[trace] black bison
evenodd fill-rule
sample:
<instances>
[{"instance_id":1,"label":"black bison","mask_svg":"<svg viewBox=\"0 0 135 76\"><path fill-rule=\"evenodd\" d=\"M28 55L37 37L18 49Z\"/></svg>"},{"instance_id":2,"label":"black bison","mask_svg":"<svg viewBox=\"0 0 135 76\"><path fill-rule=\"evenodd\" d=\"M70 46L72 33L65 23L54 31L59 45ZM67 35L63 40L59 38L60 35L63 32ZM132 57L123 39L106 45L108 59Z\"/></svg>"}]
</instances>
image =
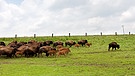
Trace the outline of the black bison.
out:
<instances>
[{"instance_id":1,"label":"black bison","mask_svg":"<svg viewBox=\"0 0 135 76\"><path fill-rule=\"evenodd\" d=\"M65 46L69 45L71 48L73 44L74 45L77 43L71 40L69 40L65 42Z\"/></svg>"},{"instance_id":2,"label":"black bison","mask_svg":"<svg viewBox=\"0 0 135 76\"><path fill-rule=\"evenodd\" d=\"M84 45L89 42L86 40L79 40L78 43L79 44L83 46Z\"/></svg>"},{"instance_id":3,"label":"black bison","mask_svg":"<svg viewBox=\"0 0 135 76\"><path fill-rule=\"evenodd\" d=\"M0 42L1 47L2 46L6 46L7 45L3 42Z\"/></svg>"},{"instance_id":4,"label":"black bison","mask_svg":"<svg viewBox=\"0 0 135 76\"><path fill-rule=\"evenodd\" d=\"M109 45L108 50L109 52L111 47L113 51L114 48L116 50L117 47L119 50L120 46L120 45L115 42L111 42Z\"/></svg>"}]
</instances>

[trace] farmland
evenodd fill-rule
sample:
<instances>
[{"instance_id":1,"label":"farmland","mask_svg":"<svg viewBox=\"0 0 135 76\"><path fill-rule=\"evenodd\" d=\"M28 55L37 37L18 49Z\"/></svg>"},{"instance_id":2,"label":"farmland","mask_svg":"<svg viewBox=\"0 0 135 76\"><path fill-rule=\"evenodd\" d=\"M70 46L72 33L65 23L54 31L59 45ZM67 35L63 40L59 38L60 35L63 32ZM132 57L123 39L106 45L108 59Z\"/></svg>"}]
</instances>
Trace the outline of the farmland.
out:
<instances>
[{"instance_id":1,"label":"farmland","mask_svg":"<svg viewBox=\"0 0 135 76\"><path fill-rule=\"evenodd\" d=\"M7 44L12 41L14 40L21 41L27 41L31 40L42 41L48 40L57 41L61 41L65 42L67 40L73 40L77 42L79 40L84 39L88 40L88 42L92 43L92 46L90 47L83 46L78 48L73 46L73 47L70 48L71 52L67 55L66 56L54 57L45 57L47 56L41 57L32 57L28 58L24 57L12 58L6 58L5 56L1 56L0 59L0 76L134 76L135 74L135 35L123 35L113 36L109 35L97 36L91 35L93 36L70 36L72 37L64 36L44 37L38 37L34 38L28 37L8 38L0 38L0 41L4 41ZM120 49L118 49L115 51L108 51L108 44L113 41L115 41L120 45Z\"/></svg>"}]
</instances>

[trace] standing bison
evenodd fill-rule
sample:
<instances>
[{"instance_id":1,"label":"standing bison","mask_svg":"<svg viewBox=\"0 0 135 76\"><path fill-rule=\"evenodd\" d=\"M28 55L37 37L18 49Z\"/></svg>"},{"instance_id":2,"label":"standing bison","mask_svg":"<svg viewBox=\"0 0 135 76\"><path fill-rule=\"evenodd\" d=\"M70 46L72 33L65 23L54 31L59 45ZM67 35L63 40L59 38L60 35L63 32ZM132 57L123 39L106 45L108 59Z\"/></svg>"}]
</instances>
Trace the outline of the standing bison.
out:
<instances>
[{"instance_id":1,"label":"standing bison","mask_svg":"<svg viewBox=\"0 0 135 76\"><path fill-rule=\"evenodd\" d=\"M117 47L119 50L120 46L120 45L115 42L111 42L109 45L108 50L109 52L111 47L113 51L114 48L116 50Z\"/></svg>"}]
</instances>

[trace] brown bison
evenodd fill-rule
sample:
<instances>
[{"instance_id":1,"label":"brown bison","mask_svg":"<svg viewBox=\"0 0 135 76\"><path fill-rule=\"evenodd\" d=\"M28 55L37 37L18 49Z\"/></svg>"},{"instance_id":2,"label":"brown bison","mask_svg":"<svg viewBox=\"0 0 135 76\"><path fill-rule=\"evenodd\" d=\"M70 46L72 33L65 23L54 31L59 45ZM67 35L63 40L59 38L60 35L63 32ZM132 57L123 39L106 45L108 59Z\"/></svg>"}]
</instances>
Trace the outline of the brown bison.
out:
<instances>
[{"instance_id":1,"label":"brown bison","mask_svg":"<svg viewBox=\"0 0 135 76\"><path fill-rule=\"evenodd\" d=\"M79 40L78 43L79 44L83 46L84 45L89 42L86 40Z\"/></svg>"},{"instance_id":2,"label":"brown bison","mask_svg":"<svg viewBox=\"0 0 135 76\"><path fill-rule=\"evenodd\" d=\"M57 50L55 48L54 50L50 50L47 52L49 55L50 56L56 56Z\"/></svg>"},{"instance_id":3,"label":"brown bison","mask_svg":"<svg viewBox=\"0 0 135 76\"><path fill-rule=\"evenodd\" d=\"M11 57L10 58L17 55L15 55L16 49L12 48L13 47L4 46L2 47L0 47L0 56L3 55L7 55L7 57Z\"/></svg>"},{"instance_id":4,"label":"brown bison","mask_svg":"<svg viewBox=\"0 0 135 76\"><path fill-rule=\"evenodd\" d=\"M65 42L65 46L69 45L71 48L73 44L74 45L77 43L71 40L70 40Z\"/></svg>"},{"instance_id":5,"label":"brown bison","mask_svg":"<svg viewBox=\"0 0 135 76\"><path fill-rule=\"evenodd\" d=\"M39 51L40 46L41 44L37 42L33 41L31 42L27 42L29 43L21 46L17 49L16 54L20 54L21 55L25 54L26 57L35 56L33 55L37 56L37 54Z\"/></svg>"},{"instance_id":6,"label":"brown bison","mask_svg":"<svg viewBox=\"0 0 135 76\"><path fill-rule=\"evenodd\" d=\"M16 53L14 54L18 55L21 55L21 57L24 53L25 55L25 52L28 47L28 45L23 45L18 48L17 49Z\"/></svg>"},{"instance_id":7,"label":"brown bison","mask_svg":"<svg viewBox=\"0 0 135 76\"><path fill-rule=\"evenodd\" d=\"M93 44L91 43L86 43L85 45L89 47Z\"/></svg>"},{"instance_id":8,"label":"brown bison","mask_svg":"<svg viewBox=\"0 0 135 76\"><path fill-rule=\"evenodd\" d=\"M58 51L57 56L64 55L64 56L70 52L71 52L69 48L62 48Z\"/></svg>"},{"instance_id":9,"label":"brown bison","mask_svg":"<svg viewBox=\"0 0 135 76\"><path fill-rule=\"evenodd\" d=\"M63 47L63 42L59 41L57 41L53 43L53 47L55 47L59 45L62 45Z\"/></svg>"},{"instance_id":10,"label":"brown bison","mask_svg":"<svg viewBox=\"0 0 135 76\"><path fill-rule=\"evenodd\" d=\"M49 40L48 40L44 42L43 41L43 46L49 46L54 43L52 42L54 41Z\"/></svg>"},{"instance_id":11,"label":"brown bison","mask_svg":"<svg viewBox=\"0 0 135 76\"><path fill-rule=\"evenodd\" d=\"M120 45L115 42L111 42L109 45L108 50L109 52L111 47L113 51L114 48L116 50L117 47L119 50L120 46Z\"/></svg>"},{"instance_id":12,"label":"brown bison","mask_svg":"<svg viewBox=\"0 0 135 76\"><path fill-rule=\"evenodd\" d=\"M57 56L64 55L65 57L66 53L64 49L63 51L59 51L57 54Z\"/></svg>"},{"instance_id":13,"label":"brown bison","mask_svg":"<svg viewBox=\"0 0 135 76\"><path fill-rule=\"evenodd\" d=\"M47 58L49 55L48 51L53 50L55 49L51 46L43 46L39 48L38 56L38 58L40 54L42 57L42 53L46 53Z\"/></svg>"},{"instance_id":14,"label":"brown bison","mask_svg":"<svg viewBox=\"0 0 135 76\"><path fill-rule=\"evenodd\" d=\"M74 47L80 47L80 45L79 44L75 44Z\"/></svg>"}]
</instances>

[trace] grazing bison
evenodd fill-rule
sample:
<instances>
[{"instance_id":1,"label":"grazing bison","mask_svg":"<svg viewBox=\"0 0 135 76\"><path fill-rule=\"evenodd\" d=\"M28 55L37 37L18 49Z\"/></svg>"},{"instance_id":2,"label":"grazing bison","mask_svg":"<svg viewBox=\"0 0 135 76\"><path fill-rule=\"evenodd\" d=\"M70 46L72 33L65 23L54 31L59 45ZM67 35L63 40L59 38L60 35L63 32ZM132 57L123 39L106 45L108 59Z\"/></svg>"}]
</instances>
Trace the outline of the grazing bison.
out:
<instances>
[{"instance_id":1,"label":"grazing bison","mask_svg":"<svg viewBox=\"0 0 135 76\"><path fill-rule=\"evenodd\" d=\"M39 48L38 56L38 58L40 54L42 57L42 53L46 53L47 58L49 55L48 51L53 50L54 50L54 48L50 46L43 46Z\"/></svg>"},{"instance_id":2,"label":"grazing bison","mask_svg":"<svg viewBox=\"0 0 135 76\"><path fill-rule=\"evenodd\" d=\"M70 40L65 42L65 46L69 45L71 48L73 44L74 45L77 43L71 40Z\"/></svg>"},{"instance_id":3,"label":"grazing bison","mask_svg":"<svg viewBox=\"0 0 135 76\"><path fill-rule=\"evenodd\" d=\"M16 56L15 53L16 52L14 48L6 46L2 46L4 47L0 47L0 56L3 55L8 55L6 56L11 58L12 56Z\"/></svg>"},{"instance_id":4,"label":"grazing bison","mask_svg":"<svg viewBox=\"0 0 135 76\"><path fill-rule=\"evenodd\" d=\"M44 42L43 41L43 46L49 46L54 43L52 42L54 41L49 40L48 40Z\"/></svg>"},{"instance_id":5,"label":"grazing bison","mask_svg":"<svg viewBox=\"0 0 135 76\"><path fill-rule=\"evenodd\" d=\"M91 43L86 43L85 45L89 47L93 44Z\"/></svg>"},{"instance_id":6,"label":"grazing bison","mask_svg":"<svg viewBox=\"0 0 135 76\"><path fill-rule=\"evenodd\" d=\"M57 56L64 55L64 56L70 52L71 52L69 48L63 48L59 50L57 54Z\"/></svg>"},{"instance_id":7,"label":"grazing bison","mask_svg":"<svg viewBox=\"0 0 135 76\"><path fill-rule=\"evenodd\" d=\"M75 44L74 47L80 47L80 45L79 44Z\"/></svg>"},{"instance_id":8,"label":"grazing bison","mask_svg":"<svg viewBox=\"0 0 135 76\"><path fill-rule=\"evenodd\" d=\"M53 47L55 47L59 45L62 45L63 47L63 42L59 41L57 41L53 43Z\"/></svg>"},{"instance_id":9,"label":"grazing bison","mask_svg":"<svg viewBox=\"0 0 135 76\"><path fill-rule=\"evenodd\" d=\"M117 47L119 50L120 46L120 45L115 42L111 42L109 45L108 50L109 52L111 47L113 51L114 48L116 50Z\"/></svg>"},{"instance_id":10,"label":"grazing bison","mask_svg":"<svg viewBox=\"0 0 135 76\"><path fill-rule=\"evenodd\" d=\"M18 55L18 54L22 56L24 53L25 55L25 52L28 47L28 45L23 45L18 48L17 49L16 53L14 54Z\"/></svg>"},{"instance_id":11,"label":"grazing bison","mask_svg":"<svg viewBox=\"0 0 135 76\"><path fill-rule=\"evenodd\" d=\"M33 41L35 42L31 41L33 42L28 42L28 44L25 44L19 47L16 52L16 56L18 54L23 55L24 53L26 57L35 56L33 55L37 56L38 51L39 53L40 43Z\"/></svg>"},{"instance_id":12,"label":"grazing bison","mask_svg":"<svg viewBox=\"0 0 135 76\"><path fill-rule=\"evenodd\" d=\"M17 44L17 41L13 41L11 42L7 45L7 46L11 47L16 48Z\"/></svg>"},{"instance_id":13,"label":"grazing bison","mask_svg":"<svg viewBox=\"0 0 135 76\"><path fill-rule=\"evenodd\" d=\"M89 42L86 40L79 40L78 43L79 44L83 46L84 45Z\"/></svg>"},{"instance_id":14,"label":"grazing bison","mask_svg":"<svg viewBox=\"0 0 135 76\"><path fill-rule=\"evenodd\" d=\"M57 54L57 56L64 55L65 57L66 53L64 49L63 51L59 51Z\"/></svg>"},{"instance_id":15,"label":"grazing bison","mask_svg":"<svg viewBox=\"0 0 135 76\"><path fill-rule=\"evenodd\" d=\"M55 49L53 50L49 50L48 53L50 56L56 56L57 50Z\"/></svg>"}]
</instances>

